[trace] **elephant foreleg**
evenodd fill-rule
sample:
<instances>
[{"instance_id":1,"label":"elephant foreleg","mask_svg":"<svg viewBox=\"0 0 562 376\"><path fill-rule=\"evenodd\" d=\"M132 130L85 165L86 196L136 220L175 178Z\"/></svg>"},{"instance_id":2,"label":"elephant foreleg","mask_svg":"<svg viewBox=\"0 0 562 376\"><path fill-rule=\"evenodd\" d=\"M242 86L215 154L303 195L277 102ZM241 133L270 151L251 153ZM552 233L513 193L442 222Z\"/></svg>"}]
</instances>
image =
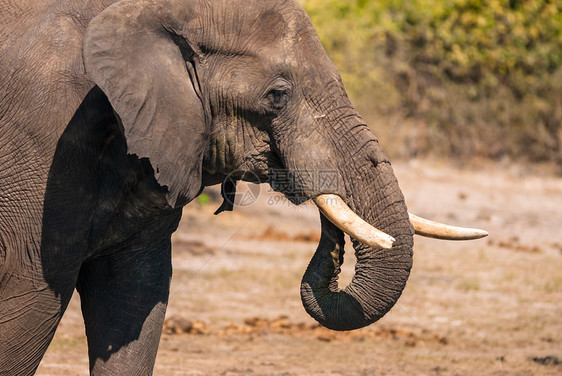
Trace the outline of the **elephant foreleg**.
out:
<instances>
[{"instance_id":1,"label":"elephant foreleg","mask_svg":"<svg viewBox=\"0 0 562 376\"><path fill-rule=\"evenodd\" d=\"M80 293L88 343L90 366L90 372L95 375L124 375L151 374L154 365L167 303L171 273L171 242L167 239L142 248L116 252L110 256L103 256L87 262L81 268L77 289Z\"/></svg>"},{"instance_id":2,"label":"elephant foreleg","mask_svg":"<svg viewBox=\"0 0 562 376\"><path fill-rule=\"evenodd\" d=\"M60 282L56 291L45 282L42 277L14 273L0 285L0 375L33 375L50 343L74 289L74 279L70 278L64 283Z\"/></svg>"}]
</instances>

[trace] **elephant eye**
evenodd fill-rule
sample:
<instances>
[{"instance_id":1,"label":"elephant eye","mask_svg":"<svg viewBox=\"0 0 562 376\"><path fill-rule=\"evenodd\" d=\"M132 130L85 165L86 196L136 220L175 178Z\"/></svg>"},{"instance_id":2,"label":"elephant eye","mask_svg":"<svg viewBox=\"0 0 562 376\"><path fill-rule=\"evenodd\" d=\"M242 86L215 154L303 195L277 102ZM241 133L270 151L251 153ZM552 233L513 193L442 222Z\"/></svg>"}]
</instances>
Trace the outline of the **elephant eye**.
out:
<instances>
[{"instance_id":1,"label":"elephant eye","mask_svg":"<svg viewBox=\"0 0 562 376\"><path fill-rule=\"evenodd\" d=\"M288 92L285 90L274 89L270 91L269 91L266 97L270 103L273 109L277 111L281 110L287 105L289 97Z\"/></svg>"}]
</instances>

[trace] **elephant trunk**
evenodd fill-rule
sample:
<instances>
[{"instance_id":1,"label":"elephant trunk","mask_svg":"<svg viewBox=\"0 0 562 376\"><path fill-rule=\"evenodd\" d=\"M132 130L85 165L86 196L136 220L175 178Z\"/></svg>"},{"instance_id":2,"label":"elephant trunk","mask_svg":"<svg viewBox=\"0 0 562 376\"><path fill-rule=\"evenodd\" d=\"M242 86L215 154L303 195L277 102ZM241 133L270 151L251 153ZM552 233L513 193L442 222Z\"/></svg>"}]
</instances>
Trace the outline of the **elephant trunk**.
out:
<instances>
[{"instance_id":1,"label":"elephant trunk","mask_svg":"<svg viewBox=\"0 0 562 376\"><path fill-rule=\"evenodd\" d=\"M322 236L317 249L303 277L301 285L301 298L306 311L322 325L335 330L351 330L366 326L376 321L392 308L400 296L406 284L412 264L413 229L410 223L404 199L390 165L369 130L365 129L369 141L359 144L364 146L360 154L364 156L363 161L355 154L354 165L340 168L340 172L345 182L346 197L342 197L353 211L372 226L393 237L395 241L390 249L372 248L352 238L357 260L354 275L350 284L343 289L339 289L337 281L344 254L344 233L321 213Z\"/></svg>"}]
</instances>

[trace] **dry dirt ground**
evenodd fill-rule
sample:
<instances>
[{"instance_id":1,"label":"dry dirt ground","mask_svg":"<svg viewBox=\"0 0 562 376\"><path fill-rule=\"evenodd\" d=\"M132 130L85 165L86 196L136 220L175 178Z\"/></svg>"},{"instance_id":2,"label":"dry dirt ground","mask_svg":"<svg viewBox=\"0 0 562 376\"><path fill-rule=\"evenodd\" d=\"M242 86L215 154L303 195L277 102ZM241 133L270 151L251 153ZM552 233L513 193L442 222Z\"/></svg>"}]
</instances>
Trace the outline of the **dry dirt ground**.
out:
<instances>
[{"instance_id":1,"label":"dry dirt ground","mask_svg":"<svg viewBox=\"0 0 562 376\"><path fill-rule=\"evenodd\" d=\"M155 375L502 375L562 375L562 179L541 176L540 171L529 174L525 168L488 167L463 171L425 162L409 162L394 166L411 211L423 216L453 223L485 228L492 234L488 239L456 243L416 238L413 269L407 286L397 305L379 322L357 332L336 333L318 327L301 306L299 294L300 279L313 252L319 235L318 213L311 205L293 206L263 185L256 203L235 207L235 212L211 215L220 203L213 198L217 191L211 191L209 203L200 200L186 207L179 229L174 236L174 272L165 332L162 337L155 368ZM38 375L88 375L87 352L78 296L75 295L38 371ZM349 281L353 268L353 250L349 248L341 281ZM251 202L251 195L240 199Z\"/></svg>"}]
</instances>

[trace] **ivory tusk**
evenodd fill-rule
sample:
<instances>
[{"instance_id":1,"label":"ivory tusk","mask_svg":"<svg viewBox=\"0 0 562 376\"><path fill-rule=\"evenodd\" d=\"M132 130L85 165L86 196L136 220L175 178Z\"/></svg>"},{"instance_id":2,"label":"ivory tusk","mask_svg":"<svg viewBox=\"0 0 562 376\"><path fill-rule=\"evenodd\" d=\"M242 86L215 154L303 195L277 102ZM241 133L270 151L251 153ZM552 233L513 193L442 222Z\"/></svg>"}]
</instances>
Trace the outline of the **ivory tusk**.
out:
<instances>
[{"instance_id":1,"label":"ivory tusk","mask_svg":"<svg viewBox=\"0 0 562 376\"><path fill-rule=\"evenodd\" d=\"M354 239L373 248L380 249L390 249L395 239L391 236L375 228L361 218L349 208L340 196L332 194L322 194L313 199L319 209L334 225Z\"/></svg>"},{"instance_id":2,"label":"ivory tusk","mask_svg":"<svg viewBox=\"0 0 562 376\"><path fill-rule=\"evenodd\" d=\"M470 240L482 238L490 235L486 231L478 229L458 227L439 223L422 218L410 213L409 212L409 217L417 235L444 240Z\"/></svg>"}]
</instances>

